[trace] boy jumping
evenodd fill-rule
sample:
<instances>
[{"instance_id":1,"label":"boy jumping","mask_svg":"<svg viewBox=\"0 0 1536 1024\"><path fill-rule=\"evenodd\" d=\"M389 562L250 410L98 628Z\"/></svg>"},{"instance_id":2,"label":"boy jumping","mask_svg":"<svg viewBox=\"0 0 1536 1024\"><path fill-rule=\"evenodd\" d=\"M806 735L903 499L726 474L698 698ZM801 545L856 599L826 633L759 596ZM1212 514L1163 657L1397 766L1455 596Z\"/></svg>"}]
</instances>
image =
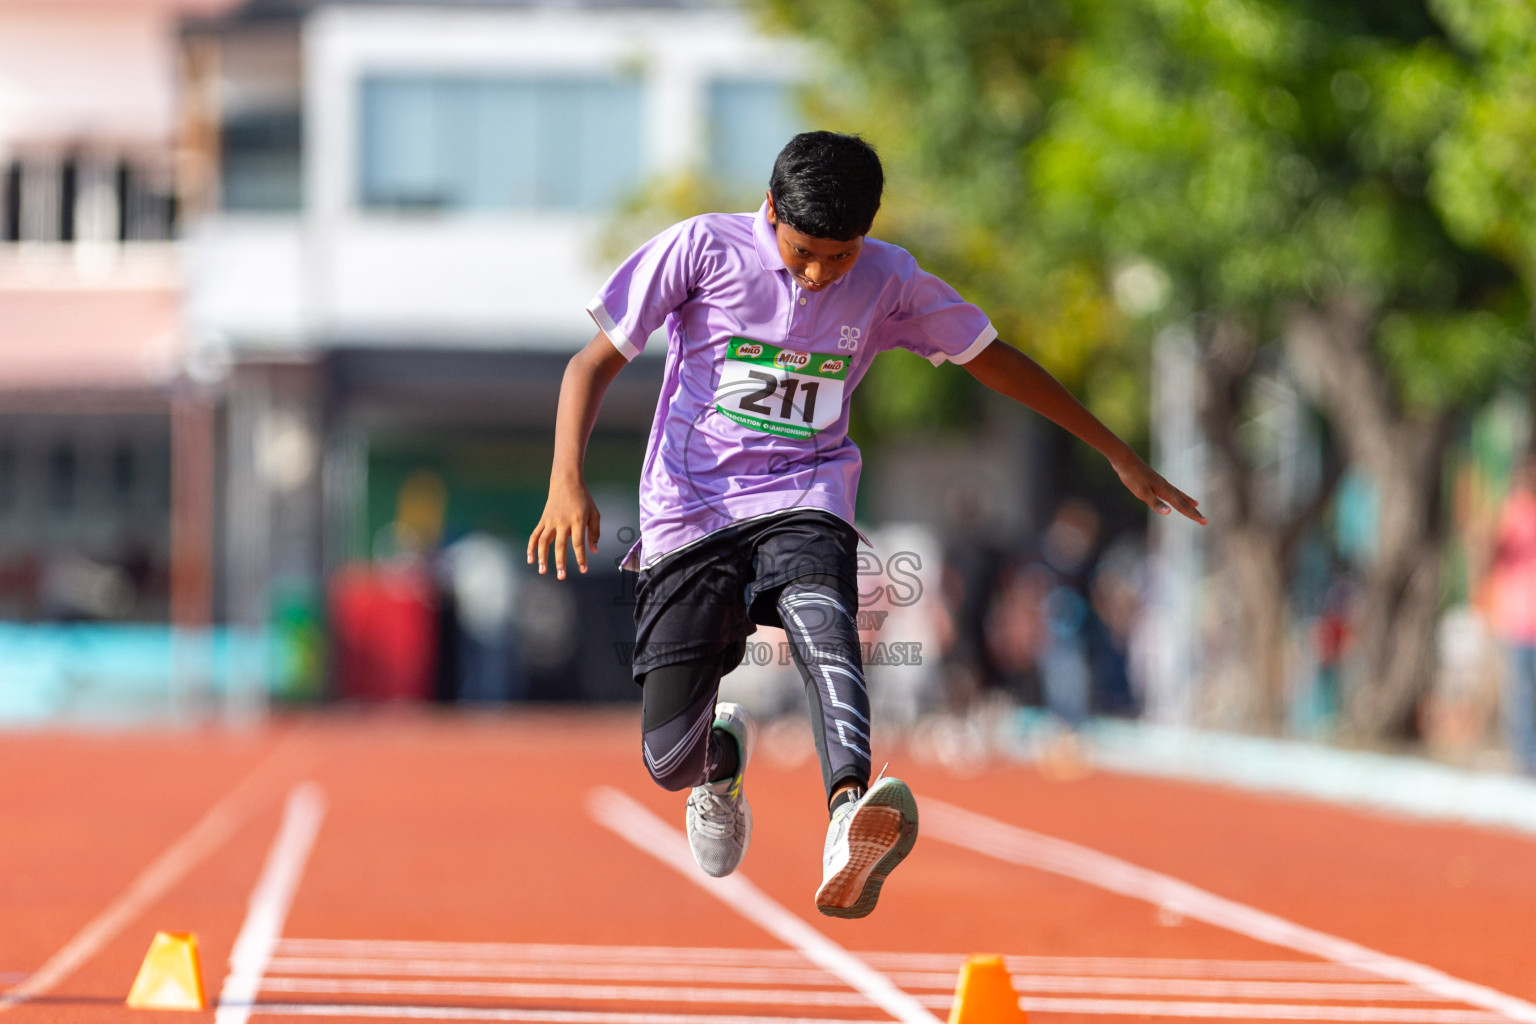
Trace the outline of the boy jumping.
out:
<instances>
[{"instance_id":1,"label":"boy jumping","mask_svg":"<svg viewBox=\"0 0 1536 1024\"><path fill-rule=\"evenodd\" d=\"M607 385L664 323L668 339L665 374L640 482L640 538L622 564L638 572L634 677L642 686L642 755L652 779L668 790L691 789L685 817L691 850L705 873L722 877L737 868L749 844L753 817L742 787L757 729L744 707L716 700L720 678L739 664L755 625L782 627L807 690L830 816L816 905L822 914L855 919L872 911L885 878L911 850L917 835L916 803L906 783L887 777L870 784L870 721L857 630L855 497L862 457L847 435L849 397L877 354L894 346L962 365L983 384L1047 416L1107 457L1127 488L1161 514L1176 510L1204 524L1196 503L1157 474L1033 360L1002 342L985 315L898 247L867 237L880 203L884 174L874 149L857 136L813 131L794 137L776 158L765 203L756 213L695 216L660 233L625 261L586 308L601 330L568 364L560 392L550 493L526 556L544 574L552 544L557 577L566 577L568 543L582 573L599 539L599 512L583 480L584 451Z\"/></svg>"}]
</instances>

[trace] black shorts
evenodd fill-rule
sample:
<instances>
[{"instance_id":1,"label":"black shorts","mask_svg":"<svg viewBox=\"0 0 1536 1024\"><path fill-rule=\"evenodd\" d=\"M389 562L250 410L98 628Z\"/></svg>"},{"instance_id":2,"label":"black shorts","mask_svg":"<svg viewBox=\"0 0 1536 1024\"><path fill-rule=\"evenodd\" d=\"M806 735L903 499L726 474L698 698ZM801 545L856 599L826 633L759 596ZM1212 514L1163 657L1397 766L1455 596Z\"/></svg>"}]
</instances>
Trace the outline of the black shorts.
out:
<instances>
[{"instance_id":1,"label":"black shorts","mask_svg":"<svg viewBox=\"0 0 1536 1024\"><path fill-rule=\"evenodd\" d=\"M777 606L778 591L794 579L817 574L836 578L848 608L857 608L857 531L834 513L817 510L797 510L744 521L721 529L640 571L636 589L636 641L631 672L638 683L650 669L719 656L723 673L737 667L745 652L745 639L760 625L781 627Z\"/></svg>"}]
</instances>

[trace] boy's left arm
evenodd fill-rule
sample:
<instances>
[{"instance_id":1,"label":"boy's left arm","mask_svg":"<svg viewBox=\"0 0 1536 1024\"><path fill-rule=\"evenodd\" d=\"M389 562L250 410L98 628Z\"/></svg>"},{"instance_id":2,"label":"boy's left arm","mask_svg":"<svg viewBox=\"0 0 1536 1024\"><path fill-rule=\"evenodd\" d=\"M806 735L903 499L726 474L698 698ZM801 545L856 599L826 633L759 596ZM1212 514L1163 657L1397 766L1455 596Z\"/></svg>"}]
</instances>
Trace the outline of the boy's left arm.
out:
<instances>
[{"instance_id":1,"label":"boy's left arm","mask_svg":"<svg viewBox=\"0 0 1536 1024\"><path fill-rule=\"evenodd\" d=\"M1027 355L999 339L994 341L962 366L978 380L993 390L1014 399L1045 416L1100 452L1108 459L1126 487L1158 513L1168 514L1175 509L1203 526L1207 520L1199 511L1197 502L1173 486L1144 462L1133 449L1105 426L1052 376Z\"/></svg>"}]
</instances>

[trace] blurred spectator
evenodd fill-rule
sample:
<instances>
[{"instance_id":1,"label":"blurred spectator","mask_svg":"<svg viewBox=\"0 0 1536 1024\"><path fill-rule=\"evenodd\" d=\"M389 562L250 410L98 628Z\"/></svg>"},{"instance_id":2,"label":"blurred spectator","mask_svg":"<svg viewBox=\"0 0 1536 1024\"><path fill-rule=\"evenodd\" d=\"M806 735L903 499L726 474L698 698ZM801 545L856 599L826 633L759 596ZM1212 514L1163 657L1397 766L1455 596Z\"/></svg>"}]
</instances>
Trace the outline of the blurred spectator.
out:
<instances>
[{"instance_id":1,"label":"blurred spectator","mask_svg":"<svg viewBox=\"0 0 1536 1024\"><path fill-rule=\"evenodd\" d=\"M1047 708L1075 729L1083 723L1090 711L1092 676L1086 641L1088 603L1074 588L1058 583L1047 595L1042 607L1046 628L1046 642L1040 654L1041 685Z\"/></svg>"},{"instance_id":2,"label":"blurred spectator","mask_svg":"<svg viewBox=\"0 0 1536 1024\"><path fill-rule=\"evenodd\" d=\"M1504 716L1510 747L1521 769L1536 775L1536 455L1527 453L1514 471L1511 491L1500 512L1488 580L1490 617L1494 629L1507 648L1509 665L1504 702Z\"/></svg>"},{"instance_id":3,"label":"blurred spectator","mask_svg":"<svg viewBox=\"0 0 1536 1024\"><path fill-rule=\"evenodd\" d=\"M377 562L403 560L424 563L430 561L441 541L445 524L448 498L446 485L438 474L430 470L419 470L410 474L402 483L397 493L395 519L382 529L374 541L373 559Z\"/></svg>"},{"instance_id":4,"label":"blurred spectator","mask_svg":"<svg viewBox=\"0 0 1536 1024\"><path fill-rule=\"evenodd\" d=\"M457 633L455 640L457 648L455 697L461 701L492 702L523 698L525 690L512 620L517 581L511 552L506 542L478 530L467 535L445 548L442 561L447 584L456 613Z\"/></svg>"},{"instance_id":5,"label":"blurred spectator","mask_svg":"<svg viewBox=\"0 0 1536 1024\"><path fill-rule=\"evenodd\" d=\"M1061 504L1046 532L1041 548L1043 562L1055 574L1055 583L1043 601L1042 610L1046 627L1040 659L1041 684L1047 707L1074 728L1085 720L1091 708L1093 675L1090 659L1090 643L1096 618L1086 595L1101 522L1097 513L1085 500L1073 499Z\"/></svg>"},{"instance_id":6,"label":"blurred spectator","mask_svg":"<svg viewBox=\"0 0 1536 1024\"><path fill-rule=\"evenodd\" d=\"M977 697L998 687L999 676L987 643L987 620L1003 555L991 535L982 492L973 484L960 483L951 493L948 505L949 537L944 549L941 582L944 627L941 631L944 691L947 701L954 710L966 709Z\"/></svg>"},{"instance_id":7,"label":"blurred spectator","mask_svg":"<svg viewBox=\"0 0 1536 1024\"><path fill-rule=\"evenodd\" d=\"M1503 645L1493 637L1485 617L1467 603L1455 603L1444 610L1437 627L1438 666L1434 682L1420 707L1420 731L1427 746L1438 755L1460 760L1475 756L1491 731L1488 727L1496 721L1501 701L1497 693L1506 675L1502 663L1506 657Z\"/></svg>"},{"instance_id":8,"label":"blurred spectator","mask_svg":"<svg viewBox=\"0 0 1536 1024\"><path fill-rule=\"evenodd\" d=\"M1353 582L1345 571L1339 566L1325 593L1322 608L1313 625L1313 637L1316 665L1314 721L1325 736L1332 731L1340 709L1342 675L1351 637L1351 617L1355 590Z\"/></svg>"},{"instance_id":9,"label":"blurred spectator","mask_svg":"<svg viewBox=\"0 0 1536 1024\"><path fill-rule=\"evenodd\" d=\"M1134 715L1139 709L1130 678L1130 648L1142 611L1146 559L1139 543L1131 536L1120 536L1099 558L1093 571L1090 593L1092 609L1096 618L1091 643L1094 680L1093 709L1100 713L1115 715Z\"/></svg>"},{"instance_id":10,"label":"blurred spectator","mask_svg":"<svg viewBox=\"0 0 1536 1024\"><path fill-rule=\"evenodd\" d=\"M569 692L567 681L561 678L569 673L571 659L575 656L580 638L578 608L573 588L558 584L552 576L542 576L526 569L514 594L513 615L521 646L522 664L529 676L528 689L537 698L549 694Z\"/></svg>"},{"instance_id":11,"label":"blurred spectator","mask_svg":"<svg viewBox=\"0 0 1536 1024\"><path fill-rule=\"evenodd\" d=\"M986 646L1002 687L1023 706L1044 706L1073 728L1091 713L1135 714L1139 707L1131 680L1131 648L1142 618L1146 558L1137 538L1122 536L1096 557L1101 521L1093 506L1074 498L1061 505L1043 537L1039 560L1011 559L1003 565L986 619Z\"/></svg>"},{"instance_id":12,"label":"blurred spectator","mask_svg":"<svg viewBox=\"0 0 1536 1024\"><path fill-rule=\"evenodd\" d=\"M1044 603L1054 584L1050 572L1041 564L1013 558L1002 570L987 621L988 650L998 670L1002 687L1022 705L1038 707L1044 704L1038 661L1046 644L1045 634Z\"/></svg>"}]
</instances>

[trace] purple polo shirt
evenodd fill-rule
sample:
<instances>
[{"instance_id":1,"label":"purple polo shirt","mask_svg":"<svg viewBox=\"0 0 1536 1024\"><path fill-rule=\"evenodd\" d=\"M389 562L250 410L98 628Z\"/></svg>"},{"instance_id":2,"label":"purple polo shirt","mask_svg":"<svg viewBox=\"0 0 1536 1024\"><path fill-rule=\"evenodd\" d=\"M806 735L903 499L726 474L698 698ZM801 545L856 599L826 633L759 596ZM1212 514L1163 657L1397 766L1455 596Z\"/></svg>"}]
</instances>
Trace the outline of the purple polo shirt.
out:
<instances>
[{"instance_id":1,"label":"purple polo shirt","mask_svg":"<svg viewBox=\"0 0 1536 1024\"><path fill-rule=\"evenodd\" d=\"M899 247L866 237L854 268L822 292L804 291L784 265L764 206L756 214L707 214L674 225L645 244L619 267L586 308L600 328L627 359L637 356L654 330L666 324L668 343L664 376L640 482L640 539L625 559L625 568L637 569L736 521L796 509L822 509L852 523L862 456L847 434L848 399L877 353L895 347L907 348L938 365L946 360L965 364L997 337L987 317Z\"/></svg>"}]
</instances>

